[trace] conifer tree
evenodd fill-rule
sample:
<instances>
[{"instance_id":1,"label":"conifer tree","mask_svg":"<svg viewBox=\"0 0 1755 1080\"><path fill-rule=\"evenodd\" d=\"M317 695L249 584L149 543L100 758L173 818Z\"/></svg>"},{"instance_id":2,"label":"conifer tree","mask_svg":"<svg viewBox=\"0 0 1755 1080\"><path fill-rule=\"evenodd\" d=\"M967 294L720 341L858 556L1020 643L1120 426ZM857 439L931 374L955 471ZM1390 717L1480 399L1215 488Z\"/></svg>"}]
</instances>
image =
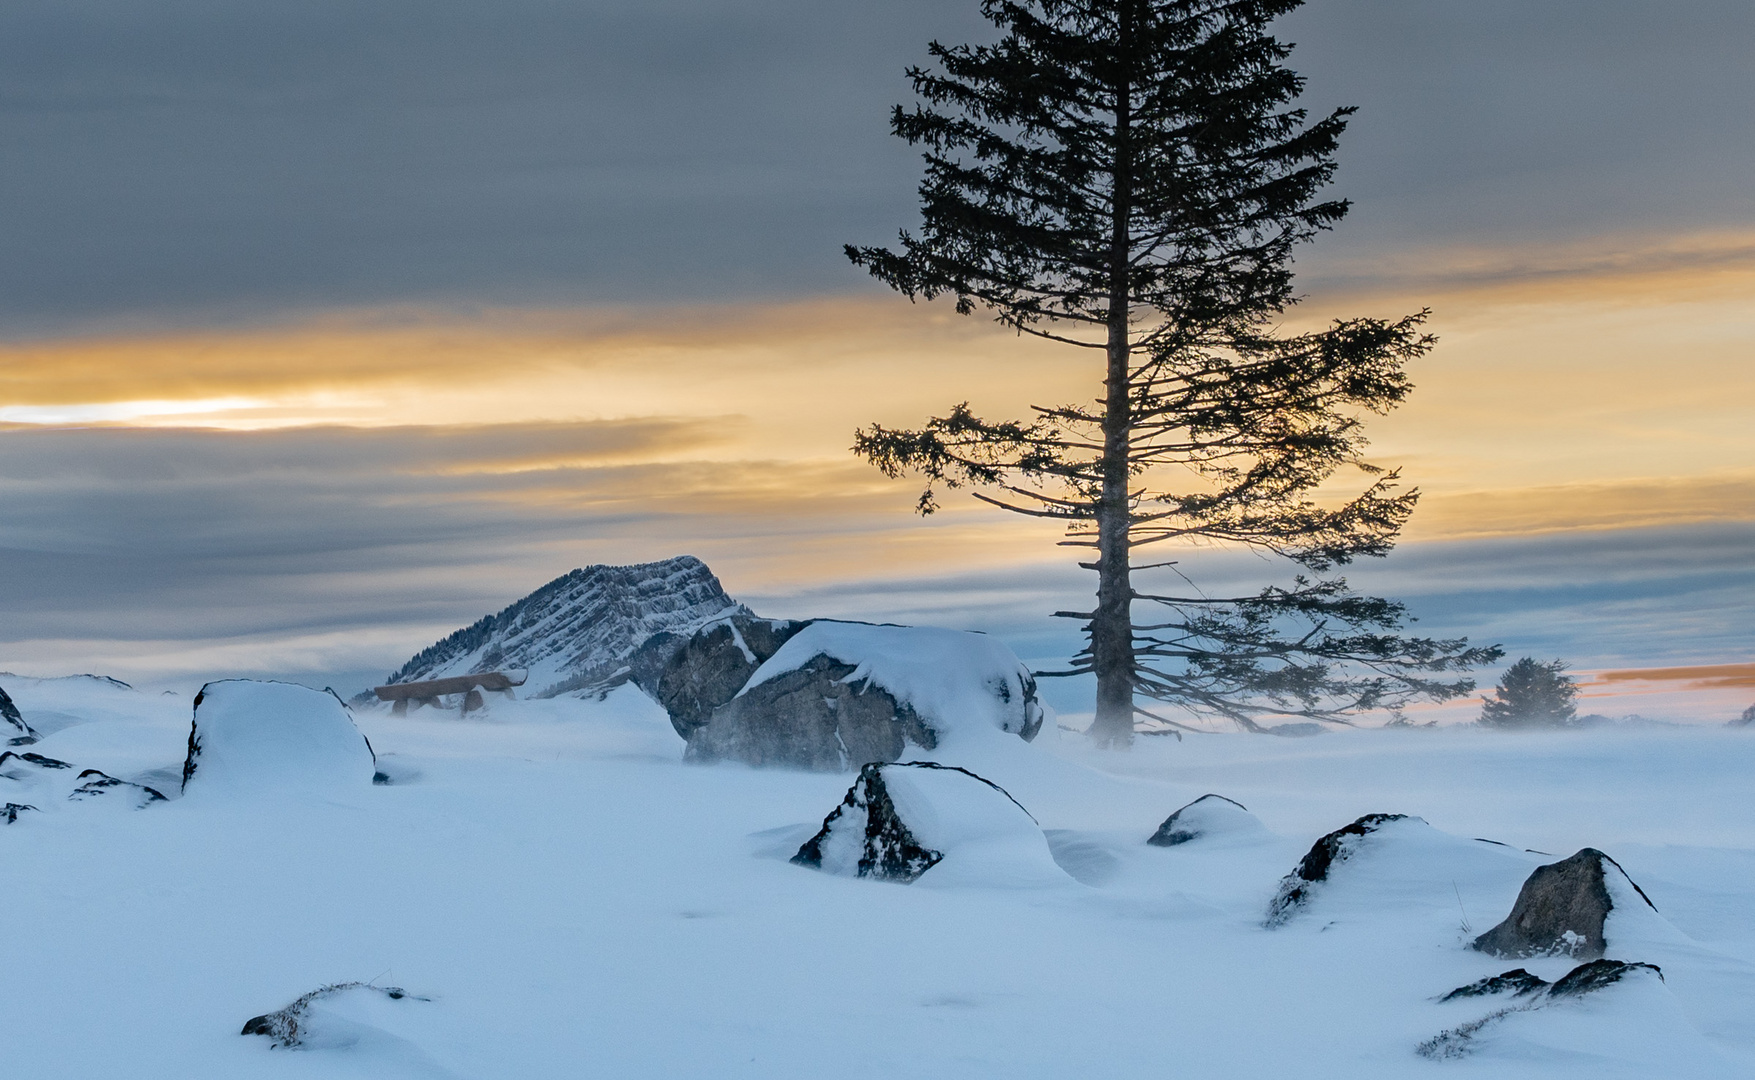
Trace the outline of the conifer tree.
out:
<instances>
[{"instance_id":1,"label":"conifer tree","mask_svg":"<svg viewBox=\"0 0 1755 1080\"><path fill-rule=\"evenodd\" d=\"M1094 402L1038 408L1024 421L988 421L961 404L917 430L860 429L853 449L891 476L917 472L929 481L918 510L936 509L935 487L976 486L978 498L1022 514L1067 522L1070 543L1092 547L1098 582L1094 610L1064 614L1084 620L1088 644L1065 674L1096 674L1095 739L1110 746L1131 741L1137 715L1180 724L1139 704L1141 697L1232 719L1250 729L1271 712L1341 720L1353 711L1466 693L1474 684L1456 672L1499 655L1462 642L1401 637L1402 605L1353 593L1343 579L1321 576L1355 558L1386 553L1418 498L1362 458L1361 416L1394 408L1412 389L1403 368L1432 345L1420 315L1339 321L1319 333L1281 334L1275 323L1293 301L1291 252L1344 216L1347 202L1321 198L1350 108L1313 120L1293 104L1303 86L1267 25L1301 0L982 0L982 13L1003 33L994 45L928 46L935 65L908 69L919 104L893 110L893 133L925 150L919 233L902 232L898 249L848 246L849 259L912 299L951 296L961 314L987 309L1003 324L1089 357L1103 389ZM1213 598L1193 588L1139 592L1133 583L1144 549L1203 541L1246 545L1293 559L1311 574L1245 597ZM1318 505L1310 492L1344 466L1367 474L1364 491L1338 505ZM1135 624L1134 600L1164 604L1163 616Z\"/></svg>"},{"instance_id":2,"label":"conifer tree","mask_svg":"<svg viewBox=\"0 0 1755 1080\"><path fill-rule=\"evenodd\" d=\"M1568 727L1576 722L1575 699L1579 691L1571 678L1563 673L1567 667L1560 659L1544 664L1531 657L1523 657L1508 668L1496 688L1492 698L1483 699L1483 708L1479 721L1483 726L1501 728L1536 727Z\"/></svg>"}]
</instances>

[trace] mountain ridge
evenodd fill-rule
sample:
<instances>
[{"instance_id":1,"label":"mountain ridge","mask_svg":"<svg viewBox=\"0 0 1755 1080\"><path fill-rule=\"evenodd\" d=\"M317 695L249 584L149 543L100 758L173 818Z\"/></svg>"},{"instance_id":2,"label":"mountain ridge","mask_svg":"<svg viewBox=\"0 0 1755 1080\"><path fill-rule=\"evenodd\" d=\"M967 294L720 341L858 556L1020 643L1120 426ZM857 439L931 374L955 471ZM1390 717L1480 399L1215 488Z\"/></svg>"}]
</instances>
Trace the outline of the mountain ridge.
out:
<instances>
[{"instance_id":1,"label":"mountain ridge","mask_svg":"<svg viewBox=\"0 0 1755 1080\"><path fill-rule=\"evenodd\" d=\"M656 633L668 632L685 637L706 625L735 616L756 617L747 607L728 596L712 571L697 557L684 555L654 562L621 566L599 564L578 568L551 581L498 612L486 616L419 651L386 679L388 683L414 682L455 675L519 668L528 670L527 696L540 697L588 693L617 679L636 650Z\"/></svg>"}]
</instances>

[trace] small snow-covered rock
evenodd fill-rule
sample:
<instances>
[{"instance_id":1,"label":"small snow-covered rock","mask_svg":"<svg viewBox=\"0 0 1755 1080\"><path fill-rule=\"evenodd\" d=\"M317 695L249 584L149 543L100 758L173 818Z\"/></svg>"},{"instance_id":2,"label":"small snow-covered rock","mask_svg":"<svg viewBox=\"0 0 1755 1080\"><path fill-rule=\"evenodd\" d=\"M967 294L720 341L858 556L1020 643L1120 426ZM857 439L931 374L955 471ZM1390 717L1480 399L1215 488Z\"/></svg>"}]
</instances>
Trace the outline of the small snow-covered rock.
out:
<instances>
[{"instance_id":1,"label":"small snow-covered rock","mask_svg":"<svg viewBox=\"0 0 1755 1080\"><path fill-rule=\"evenodd\" d=\"M184 790L222 787L234 790L346 788L371 786L376 774L375 757L367 740L354 724L345 706L333 694L289 683L246 680L226 680L207 683L196 697L182 782Z\"/></svg>"},{"instance_id":2,"label":"small snow-covered rock","mask_svg":"<svg viewBox=\"0 0 1755 1080\"><path fill-rule=\"evenodd\" d=\"M11 802L6 802L0 809L0 818L3 818L5 823L10 825L16 823L20 814L26 812L38 812L38 808L34 805Z\"/></svg>"},{"instance_id":3,"label":"small snow-covered rock","mask_svg":"<svg viewBox=\"0 0 1755 1080\"><path fill-rule=\"evenodd\" d=\"M79 784L67 797L73 801L84 801L103 798L126 802L140 810L154 803L167 801L167 797L152 787L116 778L95 769L86 769L78 775Z\"/></svg>"},{"instance_id":4,"label":"small snow-covered rock","mask_svg":"<svg viewBox=\"0 0 1755 1080\"><path fill-rule=\"evenodd\" d=\"M1174 812L1146 842L1151 845L1164 847L1175 846L1208 836L1260 834L1266 832L1259 820L1241 804L1217 794L1206 794Z\"/></svg>"},{"instance_id":5,"label":"small snow-covered rock","mask_svg":"<svg viewBox=\"0 0 1755 1080\"><path fill-rule=\"evenodd\" d=\"M1636 896L1650 909L1650 901L1612 858L1591 847L1559 862L1538 867L1525 882L1507 919L1474 940L1472 948L1498 956L1512 958L1559 955L1591 960L1603 956L1606 948L1605 925L1616 903L1611 894L1610 881L1624 882Z\"/></svg>"},{"instance_id":6,"label":"small snow-covered rock","mask_svg":"<svg viewBox=\"0 0 1755 1080\"><path fill-rule=\"evenodd\" d=\"M1351 858L1365 839L1386 825L1407 820L1426 824L1421 820L1404 814L1366 814L1345 827L1325 835L1316 842L1294 871L1283 879L1269 909L1266 922L1268 926L1277 926L1287 921L1309 900L1315 886L1327 880L1335 866Z\"/></svg>"},{"instance_id":7,"label":"small snow-covered rock","mask_svg":"<svg viewBox=\"0 0 1755 1080\"><path fill-rule=\"evenodd\" d=\"M825 621L812 622L791 636L751 677L736 697L714 710L707 723L691 732L688 757L697 761L730 760L822 770L851 770L870 762L897 760L910 744L932 751L949 739L1009 733L1028 741L1038 733L1044 717L1030 672L1004 644L982 634L926 628Z\"/></svg>"},{"instance_id":8,"label":"small snow-covered rock","mask_svg":"<svg viewBox=\"0 0 1755 1080\"><path fill-rule=\"evenodd\" d=\"M6 745L27 745L37 741L38 735L24 720L18 708L4 688L0 686L0 739L4 739Z\"/></svg>"},{"instance_id":9,"label":"small snow-covered rock","mask_svg":"<svg viewBox=\"0 0 1755 1080\"><path fill-rule=\"evenodd\" d=\"M1482 1031L1520 1014L1536 1012L1565 1001L1596 993L1629 979L1665 982L1661 971L1656 965L1607 959L1596 959L1578 966L1551 985L1521 968L1456 989L1439 1000L1446 1002L1477 997L1509 997L1514 1002L1477 1019L1446 1030L1420 1044L1416 1049L1421 1056L1436 1060L1461 1058L1471 1054Z\"/></svg>"},{"instance_id":10,"label":"small snow-covered rock","mask_svg":"<svg viewBox=\"0 0 1755 1080\"><path fill-rule=\"evenodd\" d=\"M942 865L934 882L1022 885L1067 881L1065 874L1054 862L1047 840L1033 817L1001 787L964 769L931 762L867 763L839 806L827 816L820 831L801 846L791 862L835 874L909 883Z\"/></svg>"},{"instance_id":11,"label":"small snow-covered rock","mask_svg":"<svg viewBox=\"0 0 1755 1080\"><path fill-rule=\"evenodd\" d=\"M400 987L380 987L358 981L326 985L301 996L285 1007L274 1012L253 1017L244 1023L240 1035L264 1035L280 1047L291 1048L323 1047L346 1043L356 1022L349 1020L343 1024L325 1023L333 1013L351 1011L347 1007L383 1001L427 1000L410 995Z\"/></svg>"}]
</instances>

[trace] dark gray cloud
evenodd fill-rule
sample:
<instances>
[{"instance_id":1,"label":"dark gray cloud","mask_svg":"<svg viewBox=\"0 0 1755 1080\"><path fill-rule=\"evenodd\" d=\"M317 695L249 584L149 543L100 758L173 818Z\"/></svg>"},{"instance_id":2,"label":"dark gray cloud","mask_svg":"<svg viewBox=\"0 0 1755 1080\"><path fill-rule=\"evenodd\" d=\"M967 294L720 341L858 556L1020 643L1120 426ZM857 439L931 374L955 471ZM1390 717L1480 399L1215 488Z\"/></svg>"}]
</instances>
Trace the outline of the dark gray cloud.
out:
<instances>
[{"instance_id":1,"label":"dark gray cloud","mask_svg":"<svg viewBox=\"0 0 1755 1080\"><path fill-rule=\"evenodd\" d=\"M887 106L906 95L902 67L923 57L926 39L967 40L984 34L973 0L503 0L490 4L449 0L14 0L0 7L0 206L0 330L19 335L112 321L247 318L333 304L654 301L869 289L838 253L844 240L879 241L913 218L914 156L886 134ZM1335 257L1458 239L1552 236L1623 228L1721 225L1748 215L1755 71L1746 56L1755 10L1741 0L1317 0L1287 24L1316 109L1349 102L1364 107L1343 152L1343 189L1361 203L1356 219L1332 244Z\"/></svg>"}]
</instances>

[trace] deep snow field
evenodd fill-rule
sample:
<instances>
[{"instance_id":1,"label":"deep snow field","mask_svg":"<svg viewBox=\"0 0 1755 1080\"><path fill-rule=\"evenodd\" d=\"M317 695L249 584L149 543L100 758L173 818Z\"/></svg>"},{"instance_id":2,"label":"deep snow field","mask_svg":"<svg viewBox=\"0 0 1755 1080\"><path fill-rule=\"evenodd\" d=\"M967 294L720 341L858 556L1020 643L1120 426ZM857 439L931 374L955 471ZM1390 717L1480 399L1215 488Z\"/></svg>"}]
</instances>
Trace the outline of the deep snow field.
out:
<instances>
[{"instance_id":1,"label":"deep snow field","mask_svg":"<svg viewBox=\"0 0 1755 1080\"><path fill-rule=\"evenodd\" d=\"M990 1077L1755 1077L1755 730L1653 728L1516 736L1467 729L1342 731L1304 739L1238 735L1143 738L1131 753L1101 753L1051 724L1029 745L1009 735L949 742L931 755L999 783L1042 824L1061 872L946 874L954 854L910 886L836 876L787 863L844 795L853 776L688 765L664 712L630 687L603 701L494 701L484 714L356 712L391 783L318 790L209 790L145 807L113 798L63 803L0 825L0 906L7 930L0 990L0 1074L10 1080L83 1078ZM1574 966L1566 959L1496 960L1464 946L1506 916L1528 872L1589 845L1607 851L1648 894L1658 913L1615 911L1609 956L1659 965L1662 973L1487 1024L1459 1059L1428 1061L1416 1046L1499 1007L1481 999L1438 1003L1447 990L1521 965L1551 981ZM190 726L190 700L77 679L5 684L43 741L22 749L176 792ZM1318 837L1372 811L1420 815L1350 860L1282 927L1263 925L1277 886ZM404 988L409 996L344 995L315 1023L312 1049L281 1049L239 1027L325 984L356 980ZM1263 825L1164 849L1144 842L1173 810L1210 791L1243 803Z\"/></svg>"}]
</instances>

